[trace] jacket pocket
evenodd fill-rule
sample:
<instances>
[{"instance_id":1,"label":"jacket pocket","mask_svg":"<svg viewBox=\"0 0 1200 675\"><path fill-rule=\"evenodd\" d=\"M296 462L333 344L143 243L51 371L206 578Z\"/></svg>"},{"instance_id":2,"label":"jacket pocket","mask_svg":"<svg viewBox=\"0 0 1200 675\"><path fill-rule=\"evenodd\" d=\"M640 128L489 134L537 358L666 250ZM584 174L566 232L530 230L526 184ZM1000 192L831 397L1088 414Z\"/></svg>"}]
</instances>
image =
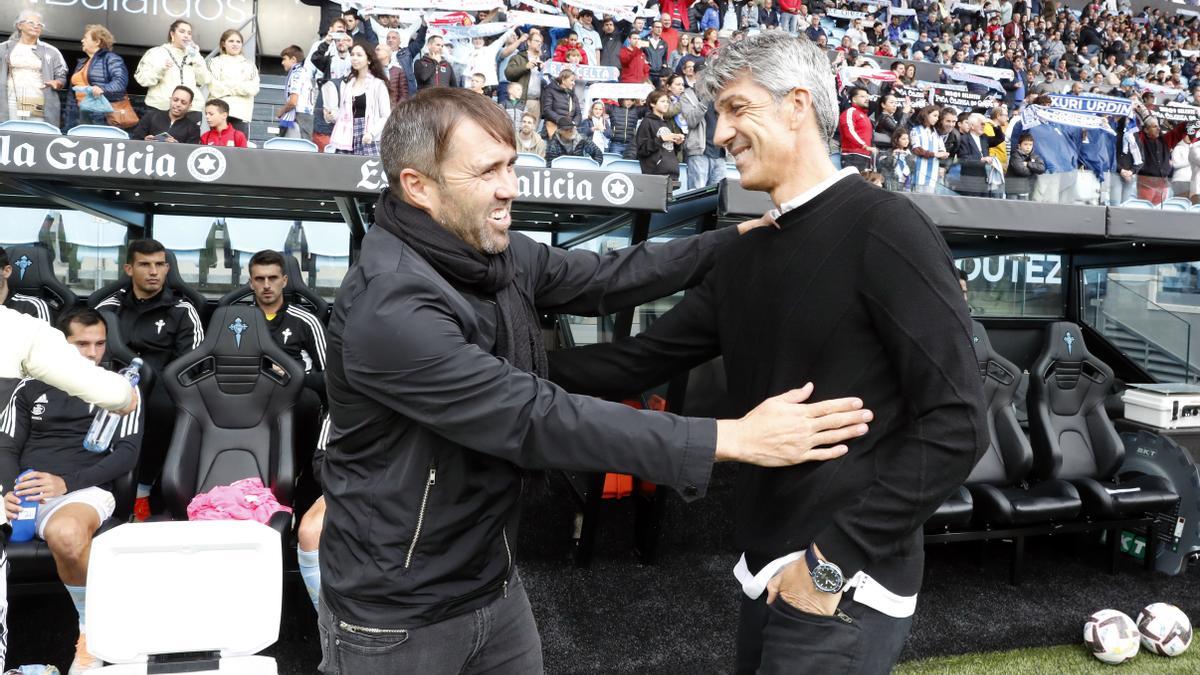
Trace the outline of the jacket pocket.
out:
<instances>
[{"instance_id":1,"label":"jacket pocket","mask_svg":"<svg viewBox=\"0 0 1200 675\"><path fill-rule=\"evenodd\" d=\"M405 556L404 567L407 571L411 566L412 560L421 536L425 523L426 513L430 494L436 482L437 470L436 464L431 464L428 470L427 478L425 483L413 536L411 540Z\"/></svg>"}]
</instances>

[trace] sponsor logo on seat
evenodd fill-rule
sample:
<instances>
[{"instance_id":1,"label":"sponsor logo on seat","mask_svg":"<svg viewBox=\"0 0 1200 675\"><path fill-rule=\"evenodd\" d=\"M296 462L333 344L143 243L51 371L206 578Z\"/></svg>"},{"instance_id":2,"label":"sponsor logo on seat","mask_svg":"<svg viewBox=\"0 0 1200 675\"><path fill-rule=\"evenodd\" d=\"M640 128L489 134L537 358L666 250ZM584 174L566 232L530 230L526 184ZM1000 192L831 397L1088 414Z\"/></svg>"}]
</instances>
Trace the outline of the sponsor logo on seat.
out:
<instances>
[{"instance_id":1,"label":"sponsor logo on seat","mask_svg":"<svg viewBox=\"0 0 1200 675\"><path fill-rule=\"evenodd\" d=\"M228 327L230 331L234 333L235 337L235 342L238 349L240 348L242 333L249 329L249 325L244 322L239 315Z\"/></svg>"}]
</instances>

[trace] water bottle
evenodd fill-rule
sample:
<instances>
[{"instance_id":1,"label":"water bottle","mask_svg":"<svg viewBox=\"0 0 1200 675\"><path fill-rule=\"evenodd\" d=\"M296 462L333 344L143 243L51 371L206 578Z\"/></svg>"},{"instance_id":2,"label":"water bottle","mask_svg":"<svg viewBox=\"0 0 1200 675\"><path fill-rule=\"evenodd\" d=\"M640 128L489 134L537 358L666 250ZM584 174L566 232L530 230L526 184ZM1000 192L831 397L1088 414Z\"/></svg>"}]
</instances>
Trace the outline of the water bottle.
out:
<instances>
[{"instance_id":1,"label":"water bottle","mask_svg":"<svg viewBox=\"0 0 1200 675\"><path fill-rule=\"evenodd\" d=\"M83 443L85 449L92 452L99 453L107 451L123 416L104 409L99 409ZM139 370L143 363L142 359L134 358L128 367L119 372L133 386L137 385L140 379Z\"/></svg>"},{"instance_id":2,"label":"water bottle","mask_svg":"<svg viewBox=\"0 0 1200 675\"><path fill-rule=\"evenodd\" d=\"M26 497L21 497L19 515L11 522L12 532L9 541L18 543L33 540L35 533L35 522L38 505L38 501L33 501ZM34 469L26 469L17 478L18 485Z\"/></svg>"}]
</instances>

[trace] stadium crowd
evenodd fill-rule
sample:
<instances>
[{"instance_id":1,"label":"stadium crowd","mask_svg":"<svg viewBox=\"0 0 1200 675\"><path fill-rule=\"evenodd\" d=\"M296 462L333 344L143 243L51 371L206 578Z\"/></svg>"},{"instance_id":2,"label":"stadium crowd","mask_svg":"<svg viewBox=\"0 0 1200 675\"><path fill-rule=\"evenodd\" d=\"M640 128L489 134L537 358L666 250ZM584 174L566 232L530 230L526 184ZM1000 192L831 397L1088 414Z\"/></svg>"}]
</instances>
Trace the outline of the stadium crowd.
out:
<instances>
[{"instance_id":1,"label":"stadium crowd","mask_svg":"<svg viewBox=\"0 0 1200 675\"><path fill-rule=\"evenodd\" d=\"M305 0L321 8L320 36L308 49L293 44L278 55L286 80L282 105L274 107L268 133L311 140L322 150L364 155L378 154L378 137L392 107L425 87L467 87L495 100L513 121L521 151L547 160L570 154L604 162L606 154L639 161L643 173L678 175L685 164L689 189L716 183L725 175L726 153L711 142L717 114L693 89L707 60L723 44L760 30L784 30L829 48L844 110L830 151L891 189L1095 204L1122 203L1134 197L1154 203L1194 193L1192 164L1200 163L1200 21L1187 10L1173 15L1120 0L1073 10L1054 2L993 0L980 4L909 1L758 0L739 2L661 0L638 12L613 1L611 14L573 6L509 1L509 8L477 12L369 13L328 0ZM59 51L41 40L42 16L25 10L0 48L0 88L4 89L0 118L40 118L67 129L80 123L117 125L146 140L246 147L261 77L239 31L227 29L206 58L186 21L173 22L165 43L147 51L132 69L112 50L115 37L103 26L89 26L80 40L84 56L69 68ZM128 91L134 81L146 90L140 116L131 106Z\"/></svg>"}]
</instances>

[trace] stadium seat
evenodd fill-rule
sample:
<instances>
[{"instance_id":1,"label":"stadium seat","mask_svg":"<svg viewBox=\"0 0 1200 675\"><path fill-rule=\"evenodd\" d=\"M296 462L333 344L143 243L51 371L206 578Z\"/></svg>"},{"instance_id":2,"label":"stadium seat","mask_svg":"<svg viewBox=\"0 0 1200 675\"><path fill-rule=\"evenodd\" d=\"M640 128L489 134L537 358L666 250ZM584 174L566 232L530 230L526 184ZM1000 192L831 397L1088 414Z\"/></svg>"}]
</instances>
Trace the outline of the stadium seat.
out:
<instances>
[{"instance_id":1,"label":"stadium seat","mask_svg":"<svg viewBox=\"0 0 1200 675\"><path fill-rule=\"evenodd\" d=\"M1190 200L1185 197L1173 197L1164 201L1161 206L1162 210L1188 211L1192 205Z\"/></svg>"},{"instance_id":2,"label":"stadium seat","mask_svg":"<svg viewBox=\"0 0 1200 675\"><path fill-rule=\"evenodd\" d=\"M733 179L740 179L740 171L737 169L736 164L729 162L731 163L726 163L726 169L725 174L726 178Z\"/></svg>"},{"instance_id":3,"label":"stadium seat","mask_svg":"<svg viewBox=\"0 0 1200 675\"><path fill-rule=\"evenodd\" d=\"M564 155L553 159L549 164L550 168L565 169L599 170L602 166L594 160L588 157L574 156Z\"/></svg>"},{"instance_id":4,"label":"stadium seat","mask_svg":"<svg viewBox=\"0 0 1200 675\"><path fill-rule=\"evenodd\" d=\"M1200 212L1200 203L1196 204L1195 204L1190 207L1190 211L1195 212Z\"/></svg>"},{"instance_id":5,"label":"stadium seat","mask_svg":"<svg viewBox=\"0 0 1200 675\"><path fill-rule=\"evenodd\" d=\"M294 256L284 256L288 281L283 292L285 299L290 303L296 304L310 311L323 321L328 321L329 306L327 302L305 284L303 280L303 273L299 262ZM218 300L217 306L222 307L237 304L253 304L253 292L249 285L245 285L228 293Z\"/></svg>"},{"instance_id":6,"label":"stadium seat","mask_svg":"<svg viewBox=\"0 0 1200 675\"><path fill-rule=\"evenodd\" d=\"M1031 438L1035 452L1035 475L1066 480L1077 488L1082 502L1084 515L1106 519L1129 517L1166 511L1174 507L1180 498L1165 478L1140 474L1120 475L1125 455L1125 448L1103 405L1113 385L1113 371L1088 351L1080 328L1072 322L1055 322L1046 327L1042 351L1030 368L1030 385L1027 404Z\"/></svg>"},{"instance_id":7,"label":"stadium seat","mask_svg":"<svg viewBox=\"0 0 1200 675\"><path fill-rule=\"evenodd\" d=\"M966 481L974 506L973 520L979 525L990 528L1070 521L1079 516L1080 498L1075 488L1065 481L1049 480L1031 485L1027 483L1033 464L1033 452L1015 417L1012 402L1020 381L1021 369L994 350L984 327L978 322L973 322L973 341L987 405L985 421L989 435L987 448Z\"/></svg>"},{"instance_id":8,"label":"stadium seat","mask_svg":"<svg viewBox=\"0 0 1200 675\"><path fill-rule=\"evenodd\" d=\"M195 495L242 479L259 477L283 506L291 506L295 474L293 440L293 410L303 388L304 366L288 356L271 338L265 319L257 309L233 305L218 308L211 319L205 341L197 349L169 364L163 373L164 383L178 409L175 425L162 474L162 492L167 511L176 520L187 520L187 506ZM283 536L290 530L291 513L278 512L268 524Z\"/></svg>"},{"instance_id":9,"label":"stadium seat","mask_svg":"<svg viewBox=\"0 0 1200 675\"><path fill-rule=\"evenodd\" d=\"M50 123L40 120L9 119L0 123L0 131L43 134L50 135L61 135L61 131Z\"/></svg>"},{"instance_id":10,"label":"stadium seat","mask_svg":"<svg viewBox=\"0 0 1200 675\"><path fill-rule=\"evenodd\" d=\"M688 173L686 164L680 163L679 166L679 177L678 175L679 185L671 194L678 195L687 191L688 189Z\"/></svg>"},{"instance_id":11,"label":"stadium seat","mask_svg":"<svg viewBox=\"0 0 1200 675\"><path fill-rule=\"evenodd\" d=\"M640 164L637 160L627 159L617 159L606 164L603 168L608 171L631 174L641 174Z\"/></svg>"},{"instance_id":12,"label":"stadium seat","mask_svg":"<svg viewBox=\"0 0 1200 675\"><path fill-rule=\"evenodd\" d=\"M20 582L53 581L58 579L52 553L44 541L36 538L30 541L19 543L8 542L6 551L10 562L10 580ZM136 492L136 462L135 467L114 480L112 493L115 501L114 515L101 524L96 534L100 534L120 524L128 521L132 514ZM100 313L106 323L108 343L103 365L115 370L127 366L134 356L124 345L119 332L119 323L112 314ZM148 365L141 370L140 390L147 393L153 387L155 374Z\"/></svg>"},{"instance_id":13,"label":"stadium seat","mask_svg":"<svg viewBox=\"0 0 1200 675\"><path fill-rule=\"evenodd\" d=\"M516 166L524 166L545 168L546 164L543 158L533 153L518 153L516 161Z\"/></svg>"},{"instance_id":14,"label":"stadium seat","mask_svg":"<svg viewBox=\"0 0 1200 675\"><path fill-rule=\"evenodd\" d=\"M266 140L261 146L263 149L306 152L318 152L318 146L313 142L307 139L299 138L273 137Z\"/></svg>"},{"instance_id":15,"label":"stadium seat","mask_svg":"<svg viewBox=\"0 0 1200 675\"><path fill-rule=\"evenodd\" d=\"M606 166L615 161L621 160L623 158L620 154L604 152L603 157L602 166Z\"/></svg>"},{"instance_id":16,"label":"stadium seat","mask_svg":"<svg viewBox=\"0 0 1200 675\"><path fill-rule=\"evenodd\" d=\"M40 298L49 305L52 315L46 319L52 322L63 309L74 305L78 299L75 293L55 275L51 250L41 245L10 246L6 250L13 271L7 282L11 292Z\"/></svg>"},{"instance_id":17,"label":"stadium seat","mask_svg":"<svg viewBox=\"0 0 1200 675\"><path fill-rule=\"evenodd\" d=\"M247 141L247 148L259 148L258 144L257 144L252 141Z\"/></svg>"},{"instance_id":18,"label":"stadium seat","mask_svg":"<svg viewBox=\"0 0 1200 675\"><path fill-rule=\"evenodd\" d=\"M323 154L336 154L336 148L331 144L327 144L322 151Z\"/></svg>"},{"instance_id":19,"label":"stadium seat","mask_svg":"<svg viewBox=\"0 0 1200 675\"><path fill-rule=\"evenodd\" d=\"M167 249L166 256L169 268L166 280L166 285L189 301L203 317L207 302L204 296L182 280L178 270L178 262L173 252ZM87 299L88 306L94 307L103 299L120 289L127 281L127 278L123 273L118 280L107 285L89 295Z\"/></svg>"},{"instance_id":20,"label":"stadium seat","mask_svg":"<svg viewBox=\"0 0 1200 675\"><path fill-rule=\"evenodd\" d=\"M1130 199L1122 203L1120 206L1127 208L1135 208L1154 209L1158 207L1148 200L1140 199L1134 198L1136 199Z\"/></svg>"},{"instance_id":21,"label":"stadium seat","mask_svg":"<svg viewBox=\"0 0 1200 675\"><path fill-rule=\"evenodd\" d=\"M85 137L102 138L126 140L130 138L127 132L119 128L105 125L82 124L74 127L67 131L67 136L78 137Z\"/></svg>"}]
</instances>

